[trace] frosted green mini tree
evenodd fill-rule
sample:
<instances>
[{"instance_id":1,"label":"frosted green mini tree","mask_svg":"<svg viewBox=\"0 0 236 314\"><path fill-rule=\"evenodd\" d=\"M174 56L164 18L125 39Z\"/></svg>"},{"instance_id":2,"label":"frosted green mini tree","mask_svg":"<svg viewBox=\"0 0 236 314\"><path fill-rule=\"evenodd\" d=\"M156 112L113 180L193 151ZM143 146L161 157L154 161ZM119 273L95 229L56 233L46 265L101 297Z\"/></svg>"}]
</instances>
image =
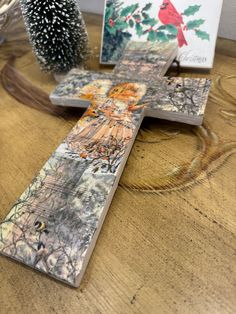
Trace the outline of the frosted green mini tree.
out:
<instances>
[{"instance_id":1,"label":"frosted green mini tree","mask_svg":"<svg viewBox=\"0 0 236 314\"><path fill-rule=\"evenodd\" d=\"M85 24L78 5L77 0L21 0L21 7L30 41L37 59L42 69L51 72L66 72L77 65L84 61L87 55L88 49L88 39Z\"/></svg>"}]
</instances>

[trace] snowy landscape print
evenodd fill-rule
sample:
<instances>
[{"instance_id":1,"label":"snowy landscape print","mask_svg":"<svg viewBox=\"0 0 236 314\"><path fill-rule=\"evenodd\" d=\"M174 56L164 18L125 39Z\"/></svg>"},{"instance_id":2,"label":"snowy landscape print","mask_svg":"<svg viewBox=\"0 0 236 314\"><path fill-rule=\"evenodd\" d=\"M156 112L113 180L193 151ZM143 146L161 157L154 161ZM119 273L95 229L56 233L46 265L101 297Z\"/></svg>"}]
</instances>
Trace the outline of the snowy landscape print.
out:
<instances>
[{"instance_id":1,"label":"snowy landscape print","mask_svg":"<svg viewBox=\"0 0 236 314\"><path fill-rule=\"evenodd\" d=\"M128 41L133 40L156 42L164 42L177 41L179 48L178 58L182 66L186 67L211 68L213 63L215 46L222 4L222 0L218 0L214 2L214 9L209 2L201 0L158 0L154 1L146 0L128 0L124 1L120 0L107 0L105 6L103 32L103 38L101 54L101 63L115 64L119 60Z\"/></svg>"}]
</instances>

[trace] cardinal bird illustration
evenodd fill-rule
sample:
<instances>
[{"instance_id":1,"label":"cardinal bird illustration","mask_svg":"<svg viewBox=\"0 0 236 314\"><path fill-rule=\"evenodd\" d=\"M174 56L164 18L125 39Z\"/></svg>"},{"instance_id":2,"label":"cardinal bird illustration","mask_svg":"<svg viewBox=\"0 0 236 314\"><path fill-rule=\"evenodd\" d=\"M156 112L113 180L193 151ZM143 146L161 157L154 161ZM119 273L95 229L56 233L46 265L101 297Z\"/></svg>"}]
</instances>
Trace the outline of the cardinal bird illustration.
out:
<instances>
[{"instance_id":1,"label":"cardinal bird illustration","mask_svg":"<svg viewBox=\"0 0 236 314\"><path fill-rule=\"evenodd\" d=\"M158 17L162 24L167 25L167 24L171 24L177 27L178 31L177 38L179 47L181 47L184 45L188 45L183 33L182 27L181 26L184 22L183 23L183 18L180 13L179 13L171 2L170 0L163 0L163 2L160 8L159 12Z\"/></svg>"}]
</instances>

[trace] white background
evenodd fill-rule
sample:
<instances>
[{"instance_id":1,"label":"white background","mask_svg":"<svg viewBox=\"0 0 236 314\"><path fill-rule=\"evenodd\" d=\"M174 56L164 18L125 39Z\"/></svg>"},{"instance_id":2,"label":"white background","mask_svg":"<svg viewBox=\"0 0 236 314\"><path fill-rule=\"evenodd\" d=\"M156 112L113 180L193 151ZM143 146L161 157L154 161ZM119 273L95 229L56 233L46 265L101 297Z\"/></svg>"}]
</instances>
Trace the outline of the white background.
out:
<instances>
[{"instance_id":1,"label":"white background","mask_svg":"<svg viewBox=\"0 0 236 314\"><path fill-rule=\"evenodd\" d=\"M236 40L236 0L224 0L223 8L222 13L219 32L219 36L227 38ZM104 2L104 0L79 0L81 10L86 12L90 12L99 14L103 14ZM214 0L205 0L211 2L214 9Z\"/></svg>"}]
</instances>

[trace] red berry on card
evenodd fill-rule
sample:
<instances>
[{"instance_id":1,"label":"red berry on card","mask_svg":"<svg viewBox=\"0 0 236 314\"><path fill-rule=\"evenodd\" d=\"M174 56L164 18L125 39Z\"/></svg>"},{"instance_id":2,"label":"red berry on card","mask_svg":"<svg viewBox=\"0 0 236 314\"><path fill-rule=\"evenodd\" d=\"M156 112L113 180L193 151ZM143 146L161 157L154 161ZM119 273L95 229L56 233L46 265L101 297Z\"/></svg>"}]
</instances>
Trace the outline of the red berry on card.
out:
<instances>
[{"instance_id":1,"label":"red berry on card","mask_svg":"<svg viewBox=\"0 0 236 314\"><path fill-rule=\"evenodd\" d=\"M115 23L113 19L109 19L109 23L110 27L114 27L115 25Z\"/></svg>"}]
</instances>

